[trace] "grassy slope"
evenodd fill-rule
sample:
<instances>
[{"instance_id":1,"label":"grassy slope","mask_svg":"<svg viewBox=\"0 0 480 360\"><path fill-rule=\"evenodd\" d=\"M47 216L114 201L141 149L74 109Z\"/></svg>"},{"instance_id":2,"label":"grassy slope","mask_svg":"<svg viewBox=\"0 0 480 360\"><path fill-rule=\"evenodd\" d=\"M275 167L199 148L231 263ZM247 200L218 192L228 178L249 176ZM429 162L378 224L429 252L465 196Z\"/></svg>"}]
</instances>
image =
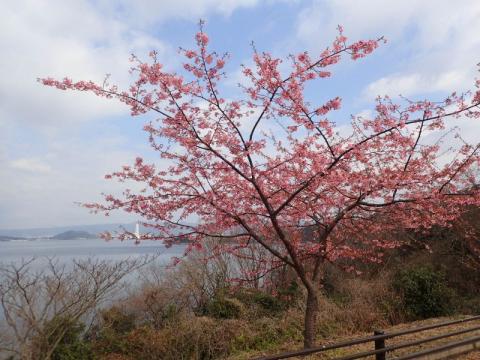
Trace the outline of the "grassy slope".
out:
<instances>
[{"instance_id":1,"label":"grassy slope","mask_svg":"<svg viewBox=\"0 0 480 360\"><path fill-rule=\"evenodd\" d=\"M417 339L430 337L473 327L480 325L480 320L430 330L419 333L402 336L386 341L386 346L390 345L417 340ZM396 356L403 355L442 345L451 342L458 341L470 337L480 335L480 329L473 332L431 342L414 347L402 349L388 354ZM326 359L343 356L357 352L367 351L373 348L373 343L366 343L343 349L338 349L323 353L302 358L303 360L312 359ZM463 318L462 316L437 318L402 324L384 330L387 332L391 332L418 327L439 323L451 320L455 320ZM327 344L373 335L369 333L357 333L352 336L344 337L338 337L334 339L328 339L320 344ZM301 348L301 343L291 343L282 344L276 351L268 353L272 354ZM239 354L228 359L233 360L248 359L268 354L259 352L255 353L250 352ZM480 352L476 351L467 355L463 355L458 358L471 360L480 359ZM374 357L370 357L367 359L374 359Z\"/></svg>"}]
</instances>

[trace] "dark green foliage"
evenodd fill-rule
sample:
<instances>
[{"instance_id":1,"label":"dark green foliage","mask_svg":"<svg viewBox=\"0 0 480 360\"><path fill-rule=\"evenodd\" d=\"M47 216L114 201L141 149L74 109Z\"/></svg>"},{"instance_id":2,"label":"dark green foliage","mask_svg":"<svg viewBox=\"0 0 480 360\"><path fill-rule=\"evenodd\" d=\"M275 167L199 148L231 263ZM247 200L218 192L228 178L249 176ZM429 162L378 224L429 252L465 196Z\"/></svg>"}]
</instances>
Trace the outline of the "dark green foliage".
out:
<instances>
[{"instance_id":1,"label":"dark green foliage","mask_svg":"<svg viewBox=\"0 0 480 360\"><path fill-rule=\"evenodd\" d=\"M236 292L235 297L245 304L247 308L251 310L255 307L259 310L255 315L265 316L277 314L286 309L286 303L274 296L260 290L254 289L243 289Z\"/></svg>"},{"instance_id":2,"label":"dark green foliage","mask_svg":"<svg viewBox=\"0 0 480 360\"><path fill-rule=\"evenodd\" d=\"M267 311L271 313L277 313L281 311L284 307L284 305L280 300L273 296L269 294L259 291L255 293L253 297L253 301Z\"/></svg>"},{"instance_id":3,"label":"dark green foliage","mask_svg":"<svg viewBox=\"0 0 480 360\"><path fill-rule=\"evenodd\" d=\"M218 295L209 302L206 309L207 315L214 318L221 319L235 319L240 318L244 310L243 305L238 299L230 298L226 297L222 295Z\"/></svg>"},{"instance_id":4,"label":"dark green foliage","mask_svg":"<svg viewBox=\"0 0 480 360\"><path fill-rule=\"evenodd\" d=\"M253 350L266 350L275 348L278 344L298 337L298 335L295 328L289 327L282 327L275 324L276 319L265 317L255 321L255 322L251 324L253 328L242 330L237 332L231 342L232 353ZM301 335L301 331L299 331L300 337Z\"/></svg>"},{"instance_id":5,"label":"dark green foliage","mask_svg":"<svg viewBox=\"0 0 480 360\"><path fill-rule=\"evenodd\" d=\"M477 295L473 297L469 297L459 298L459 302L457 312L463 314L467 314L476 315L480 314L480 299Z\"/></svg>"},{"instance_id":6,"label":"dark green foliage","mask_svg":"<svg viewBox=\"0 0 480 360\"><path fill-rule=\"evenodd\" d=\"M413 319L422 319L452 314L454 310L453 301L455 293L452 289L448 287L444 273L425 266L419 266L417 267L405 270L398 273L394 281L394 288L401 294L406 314Z\"/></svg>"},{"instance_id":7,"label":"dark green foliage","mask_svg":"<svg viewBox=\"0 0 480 360\"><path fill-rule=\"evenodd\" d=\"M46 357L52 350L50 359L55 360L85 360L93 358L90 345L86 340L85 342L83 335L85 326L78 321L63 317L56 317L46 323L42 331L43 335L37 338L34 342L37 349L37 355L39 359Z\"/></svg>"},{"instance_id":8,"label":"dark green foliage","mask_svg":"<svg viewBox=\"0 0 480 360\"><path fill-rule=\"evenodd\" d=\"M134 329L135 327L135 317L133 314L129 314L123 311L119 308L114 306L110 308L102 313L102 320L104 324L104 328L108 328L117 334L124 334Z\"/></svg>"},{"instance_id":9,"label":"dark green foliage","mask_svg":"<svg viewBox=\"0 0 480 360\"><path fill-rule=\"evenodd\" d=\"M124 336L136 328L135 317L131 314L126 313L119 308L115 306L101 313L101 322L92 333L91 336L94 343L94 347L97 353L107 354L110 353L121 353L125 351L128 346Z\"/></svg>"},{"instance_id":10,"label":"dark green foliage","mask_svg":"<svg viewBox=\"0 0 480 360\"><path fill-rule=\"evenodd\" d=\"M289 282L288 286L279 289L278 292L278 298L282 300L287 307L290 306L296 302L302 296L302 292L300 288L300 287L296 281L293 280Z\"/></svg>"}]
</instances>

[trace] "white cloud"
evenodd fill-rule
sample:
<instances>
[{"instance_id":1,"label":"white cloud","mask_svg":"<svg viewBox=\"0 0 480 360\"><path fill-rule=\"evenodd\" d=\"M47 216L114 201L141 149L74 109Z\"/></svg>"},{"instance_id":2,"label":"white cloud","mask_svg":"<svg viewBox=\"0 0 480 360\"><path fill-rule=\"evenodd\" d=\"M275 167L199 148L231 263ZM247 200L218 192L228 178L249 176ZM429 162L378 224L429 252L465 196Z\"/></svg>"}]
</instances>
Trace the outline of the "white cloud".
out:
<instances>
[{"instance_id":1,"label":"white cloud","mask_svg":"<svg viewBox=\"0 0 480 360\"><path fill-rule=\"evenodd\" d=\"M143 54L152 49L157 49L163 55L169 52L169 46L145 33L128 27L118 20L98 12L86 1L34 0L5 3L0 14L0 36L2 80L0 84L0 173L0 214L0 227L21 227L100 222L105 221L102 217L90 215L86 210L74 205L75 201L89 201L100 200L99 194L103 191L118 191L119 187L102 179L105 173L131 161L134 157L132 146L128 146L120 140L105 137L88 141L78 132L86 122L129 114L127 108L116 102L97 98L91 94L69 93L45 87L36 82L37 77L50 76L57 77L70 76L75 79L88 79L102 81L106 72L111 72L114 79L125 85L130 65L128 60L132 51ZM127 216L120 214L107 221L124 220Z\"/></svg>"},{"instance_id":2,"label":"white cloud","mask_svg":"<svg viewBox=\"0 0 480 360\"><path fill-rule=\"evenodd\" d=\"M389 41L384 47L386 52L398 53L405 57L399 59L395 64L396 68L389 74L368 85L364 93L370 97L387 93L394 95L401 93L404 95L419 94L423 92L465 90L472 86L476 70L475 64L480 60L480 39L476 34L480 33L480 2L475 0L462 0L453 2L448 0L430 0L420 1L410 0L385 2L381 0L329 0L314 2L303 10L297 20L297 36L312 49L317 50L321 49L334 37L337 24L342 24L345 28L345 34L353 39L375 38L384 35ZM385 68L381 70L388 73L389 63L385 63Z\"/></svg>"},{"instance_id":3,"label":"white cloud","mask_svg":"<svg viewBox=\"0 0 480 360\"><path fill-rule=\"evenodd\" d=\"M450 92L454 89L460 88L466 83L472 79L467 76L467 71L455 70L437 74L424 74L420 73L406 74L393 74L379 79L368 85L364 91L364 96L371 100L377 96L390 95L394 96L399 95L407 96L418 95L424 93L440 91L443 92Z\"/></svg>"},{"instance_id":4,"label":"white cloud","mask_svg":"<svg viewBox=\"0 0 480 360\"><path fill-rule=\"evenodd\" d=\"M106 11L110 12L115 11L125 16L128 16L128 21L134 22L139 26L145 26L169 20L183 19L196 21L210 13L229 17L237 8L251 8L266 0L160 0L138 0L134 1L128 0L123 0L115 2L105 0L100 2L100 7ZM274 2L274 0L269 0L269 2Z\"/></svg>"},{"instance_id":5,"label":"white cloud","mask_svg":"<svg viewBox=\"0 0 480 360\"><path fill-rule=\"evenodd\" d=\"M38 159L32 158L20 158L10 162L10 167L14 169L35 173L50 173L52 169L51 169L50 165Z\"/></svg>"},{"instance_id":6,"label":"white cloud","mask_svg":"<svg viewBox=\"0 0 480 360\"><path fill-rule=\"evenodd\" d=\"M131 52L137 51L143 53L154 48L162 52L169 51L167 46L147 34L130 29L119 21L100 14L86 1L75 1L45 0L27 1L5 3L0 14L0 44L2 51L0 66L3 70L0 86L0 100L1 116L4 122L23 123L36 127L67 127L73 122L85 121L113 115L126 114L120 104L99 99L89 94L69 94L52 89L48 89L36 82L36 78L50 76L61 78L67 76L77 79L89 79L101 82L107 72L112 72L113 78L122 83L126 83L125 75L130 66L128 59Z\"/></svg>"},{"instance_id":7,"label":"white cloud","mask_svg":"<svg viewBox=\"0 0 480 360\"><path fill-rule=\"evenodd\" d=\"M132 162L138 149L122 150L125 146L126 139L114 137L106 138L100 143L91 142L86 144L80 139L63 139L49 145L45 155L34 158L21 158L6 162L0 158L0 197L2 201L0 223L0 228L11 228L53 226L64 224L82 224L108 222L122 222L131 220L132 216L122 213L113 213L110 217L106 218L100 215L91 215L88 210L74 204L78 202L93 202L102 200L101 192L119 194L126 185L104 179L104 174L119 169L124 165ZM136 188L135 183L129 187Z\"/></svg>"},{"instance_id":8,"label":"white cloud","mask_svg":"<svg viewBox=\"0 0 480 360\"><path fill-rule=\"evenodd\" d=\"M260 0L166 0L158 1L148 0L112 2L106 1L92 3L86 0L63 1L59 0L21 0L4 4L0 13L0 46L2 50L0 66L3 70L0 86L0 123L25 123L29 126L47 128L69 127L72 123L89 121L110 116L128 114L125 107L117 102L100 99L90 94L68 93L46 88L36 82L36 78L49 76L60 78L67 76L80 80L92 80L101 82L107 72L112 74L112 82L128 85L129 56L132 52L143 56L155 48L166 66L172 66L176 48L150 34L144 24L180 18L196 21L202 16L211 13L228 16L237 8L254 7Z\"/></svg>"},{"instance_id":9,"label":"white cloud","mask_svg":"<svg viewBox=\"0 0 480 360\"><path fill-rule=\"evenodd\" d=\"M211 14L230 15L235 9L255 6L261 0L197 0L153 1L145 0L120 2L79 0L21 0L4 3L0 15L0 67L2 74L0 85L0 172L0 227L30 227L69 224L126 221L130 215L120 213L106 219L89 214L85 209L75 206L74 202L101 201L100 192L117 193L123 189L124 185L102 179L104 174L119 169L122 165L131 163L137 153L145 153L145 146L134 144L123 135L127 127L121 118L113 125L105 125L108 119L130 114L123 104L98 98L90 94L64 92L43 86L36 82L36 78L50 76L58 78L69 76L76 80L92 80L101 82L107 72L112 74L112 82L128 85L129 56L133 52L142 57L152 49L156 49L166 66L172 68L175 55L174 47L154 35L153 26L170 19L185 19L195 22L201 17ZM96 129L95 121L101 122L106 136L95 136L85 139L87 130ZM111 126L111 132L105 131L105 126Z\"/></svg>"},{"instance_id":10,"label":"white cloud","mask_svg":"<svg viewBox=\"0 0 480 360\"><path fill-rule=\"evenodd\" d=\"M136 1L42 0L20 0L5 2L0 13L0 67L2 74L0 85L0 207L0 227L43 226L62 224L101 222L102 218L89 215L85 209L74 206L73 202L100 200L100 192L119 192L124 186L103 179L104 174L132 161L136 153L145 152L121 135L121 129L101 138L84 140L78 130L107 118L129 114L123 105L87 94L69 93L43 87L35 81L38 76L62 77L67 75L77 79L102 80L106 72L112 73L112 79L119 84L127 84L128 57L132 51L141 54L157 48L162 59L174 59L174 49L166 42L151 35L159 24L168 27L171 20L187 20L193 22L209 15L228 17L237 9L251 8L264 2L260 0L140 0ZM296 36L313 49L320 49L334 36L336 24L344 24L347 34L356 39L386 35L392 49L409 49L412 53L405 64L378 79L367 87L365 95L384 93L409 95L430 91L444 91L465 86L471 77L480 49L480 21L480 2L475 0L444 1L389 1L328 0L311 2L298 17ZM129 215L113 215L111 221L124 221ZM240 79L239 73L234 73L228 85ZM266 130L271 124L265 121L258 130ZM341 126L338 130L344 135L349 128ZM251 124L252 119L245 119L244 125Z\"/></svg>"},{"instance_id":11,"label":"white cloud","mask_svg":"<svg viewBox=\"0 0 480 360\"><path fill-rule=\"evenodd\" d=\"M454 45L445 41L452 37L463 38L465 42L477 42L466 34L473 35L480 26L477 21L480 10L480 3L475 0L462 0L455 2L447 0L427 0L419 2L415 0L391 1L387 3L382 0L334 0L320 1L316 0L301 12L297 20L297 33L300 38L308 42L317 44L323 40L329 40L335 32L337 24L345 26L346 34L356 38L385 36L392 42L401 42L406 31L412 31L417 33L414 38L409 38L408 47L414 46L418 48L430 49L436 46L449 46Z\"/></svg>"}]
</instances>

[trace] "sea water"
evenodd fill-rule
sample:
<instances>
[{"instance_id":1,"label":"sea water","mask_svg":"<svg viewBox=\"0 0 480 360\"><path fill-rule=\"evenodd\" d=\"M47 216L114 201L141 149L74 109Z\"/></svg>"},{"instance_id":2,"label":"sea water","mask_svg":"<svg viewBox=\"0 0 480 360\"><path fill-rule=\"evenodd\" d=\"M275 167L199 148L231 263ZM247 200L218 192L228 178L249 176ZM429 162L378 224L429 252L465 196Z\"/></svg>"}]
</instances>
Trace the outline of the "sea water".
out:
<instances>
[{"instance_id":1,"label":"sea water","mask_svg":"<svg viewBox=\"0 0 480 360\"><path fill-rule=\"evenodd\" d=\"M24 260L35 258L54 258L63 263L67 263L74 259L85 259L93 257L98 259L107 260L119 260L147 255L157 255L157 261L161 263L168 264L169 260L174 256L180 257L184 253L185 245L177 245L167 248L159 241L143 241L136 245L133 241L122 241L116 240L106 241L102 239L88 239L66 240L42 239L36 239L34 240L22 240L0 241L0 263L6 264L11 263L18 263Z\"/></svg>"}]
</instances>

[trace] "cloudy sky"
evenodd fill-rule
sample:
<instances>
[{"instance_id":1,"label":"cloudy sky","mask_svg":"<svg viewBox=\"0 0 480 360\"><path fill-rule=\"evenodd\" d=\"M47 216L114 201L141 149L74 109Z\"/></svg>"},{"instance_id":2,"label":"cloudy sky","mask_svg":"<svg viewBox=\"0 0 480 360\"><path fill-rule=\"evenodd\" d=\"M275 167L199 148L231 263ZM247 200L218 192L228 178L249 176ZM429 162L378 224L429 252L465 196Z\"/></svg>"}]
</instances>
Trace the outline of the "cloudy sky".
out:
<instances>
[{"instance_id":1,"label":"cloudy sky","mask_svg":"<svg viewBox=\"0 0 480 360\"><path fill-rule=\"evenodd\" d=\"M347 122L350 114L368 111L377 95L404 95L413 98L439 98L454 90L464 91L472 87L480 57L480 0L434 0L430 1L392 0L326 0L322 1L280 0L96 0L19 0L4 2L0 16L0 191L0 229L131 221L125 214L114 214L109 218L92 215L73 203L99 201L101 192L114 192L120 189L116 184L103 179L104 174L132 161L139 154L151 159L156 159L147 146L141 119L131 119L125 106L87 94L68 93L44 87L36 82L37 77L50 76L101 81L108 72L117 84L128 84L129 54L134 53L143 58L151 49L156 49L162 62L172 70L179 66L177 47L191 47L199 18L207 21L206 29L216 50L230 52L233 58L227 68L230 72L230 96L234 96L240 63L249 63L251 41L255 41L256 48L282 55L306 49L314 54L324 48L334 36L337 25L341 23L350 39L386 37L389 42L367 59L353 63L347 62L336 68L335 76L327 81L319 99L334 95L342 96L344 106L337 123ZM473 126L467 135L475 139L477 131Z\"/></svg>"}]
</instances>

